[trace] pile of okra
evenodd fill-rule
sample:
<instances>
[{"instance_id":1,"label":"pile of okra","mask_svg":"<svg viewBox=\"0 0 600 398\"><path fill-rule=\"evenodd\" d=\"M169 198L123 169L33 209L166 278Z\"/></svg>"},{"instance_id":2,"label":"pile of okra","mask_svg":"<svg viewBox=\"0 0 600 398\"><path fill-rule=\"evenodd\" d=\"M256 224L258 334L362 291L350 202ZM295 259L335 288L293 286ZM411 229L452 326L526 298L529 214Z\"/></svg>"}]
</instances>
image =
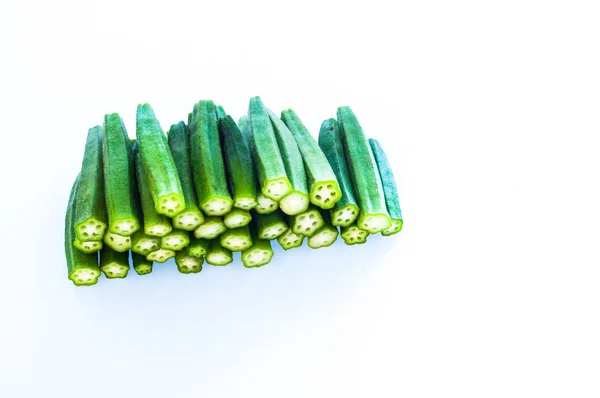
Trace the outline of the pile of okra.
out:
<instances>
[{"instance_id":1,"label":"pile of okra","mask_svg":"<svg viewBox=\"0 0 600 398\"><path fill-rule=\"evenodd\" d=\"M121 116L115 113L105 115L103 125L93 127L88 132L81 170L72 186L65 220L65 249L69 279L77 286L95 284L102 273L109 279L126 277L131 265L139 275L151 273L154 261L162 263L173 257L179 271L187 274L200 272L204 261L215 266L225 266L233 261L232 252L240 252L243 265L248 268L260 267L270 262L273 256L272 239L287 250L301 246L305 237L310 248L329 247L340 235L347 245L365 243L369 234L393 235L401 231L403 222L394 176L385 153L377 140L366 137L353 111L348 107L338 107L336 118L327 119L321 125L317 142L293 110L284 110L279 117L264 105L258 96L250 100L248 113L236 121L212 101L204 100L196 103L186 122L181 121L164 132L149 104L138 105L136 117L136 139L130 139Z\"/></svg>"}]
</instances>

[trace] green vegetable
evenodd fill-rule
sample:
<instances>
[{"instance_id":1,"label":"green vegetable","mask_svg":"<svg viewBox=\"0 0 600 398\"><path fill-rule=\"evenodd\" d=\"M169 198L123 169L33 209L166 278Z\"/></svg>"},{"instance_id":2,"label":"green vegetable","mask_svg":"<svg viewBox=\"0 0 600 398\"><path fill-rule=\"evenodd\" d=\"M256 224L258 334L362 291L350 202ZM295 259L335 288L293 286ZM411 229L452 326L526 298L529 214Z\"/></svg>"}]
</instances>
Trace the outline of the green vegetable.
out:
<instances>
[{"instance_id":1,"label":"green vegetable","mask_svg":"<svg viewBox=\"0 0 600 398\"><path fill-rule=\"evenodd\" d=\"M210 242L209 250L205 257L206 263L217 266L224 266L232 262L233 260L232 254L230 250L222 247L220 243L219 239L215 239Z\"/></svg>"},{"instance_id":2,"label":"green vegetable","mask_svg":"<svg viewBox=\"0 0 600 398\"><path fill-rule=\"evenodd\" d=\"M281 118L288 127L297 143L303 158L310 189L310 199L311 203L324 209L330 209L340 200L342 193L339 188L338 182L330 164L318 144L308 131L298 116L293 110L289 109L282 112Z\"/></svg>"},{"instance_id":3,"label":"green vegetable","mask_svg":"<svg viewBox=\"0 0 600 398\"><path fill-rule=\"evenodd\" d=\"M175 257L175 252L171 250L163 249L159 249L159 250L152 252L146 256L147 260L162 263L166 262L169 259Z\"/></svg>"},{"instance_id":4,"label":"green vegetable","mask_svg":"<svg viewBox=\"0 0 600 398\"><path fill-rule=\"evenodd\" d=\"M136 133L141 159L157 213L174 217L186 208L183 191L175 164L164 133L149 104L140 104L137 109L136 120Z\"/></svg>"},{"instance_id":5,"label":"green vegetable","mask_svg":"<svg viewBox=\"0 0 600 398\"><path fill-rule=\"evenodd\" d=\"M185 247L187 247L190 241L189 237L189 233L187 231L179 230L174 230L174 231L165 236L161 238L161 249L176 251L182 250Z\"/></svg>"},{"instance_id":6,"label":"green vegetable","mask_svg":"<svg viewBox=\"0 0 600 398\"><path fill-rule=\"evenodd\" d=\"M324 222L324 226L315 232L312 236L308 238L308 246L314 249L325 247L329 246L333 244L337 238L339 233L337 227L333 226L331 221L331 217L330 212L326 211L322 211L321 214L323 218Z\"/></svg>"},{"instance_id":7,"label":"green vegetable","mask_svg":"<svg viewBox=\"0 0 600 398\"><path fill-rule=\"evenodd\" d=\"M118 252L105 245L100 253L100 269L108 279L121 278L125 278L127 275L130 268L129 261L129 251Z\"/></svg>"},{"instance_id":8,"label":"green vegetable","mask_svg":"<svg viewBox=\"0 0 600 398\"><path fill-rule=\"evenodd\" d=\"M103 156L106 211L108 215L109 231L122 236L129 236L138 230L140 226L137 217L134 200L134 192L135 186L133 168L133 158L130 141L121 118L117 113L105 115L103 143Z\"/></svg>"},{"instance_id":9,"label":"green vegetable","mask_svg":"<svg viewBox=\"0 0 600 398\"><path fill-rule=\"evenodd\" d=\"M73 242L73 244L76 248L84 253L92 253L97 252L102 249L103 246L102 241L80 241L77 237Z\"/></svg>"},{"instance_id":10,"label":"green vegetable","mask_svg":"<svg viewBox=\"0 0 600 398\"><path fill-rule=\"evenodd\" d=\"M152 261L147 260L145 256L134 252L132 255L132 260L134 269L138 275L143 275L148 274L152 272L153 265Z\"/></svg>"},{"instance_id":11,"label":"green vegetable","mask_svg":"<svg viewBox=\"0 0 600 398\"><path fill-rule=\"evenodd\" d=\"M227 229L223 221L222 217L211 216L213 217L206 217L204 223L202 224L194 231L194 235L196 238L213 239L218 236L222 233Z\"/></svg>"},{"instance_id":12,"label":"green vegetable","mask_svg":"<svg viewBox=\"0 0 600 398\"><path fill-rule=\"evenodd\" d=\"M87 254L75 249L73 243L76 238L74 231L77 201L77 192L79 184L79 175L72 186L68 203L65 220L65 237L64 242L65 254L67 265L68 277L76 286L87 286L96 284L100 274L100 270L98 266L98 253Z\"/></svg>"},{"instance_id":13,"label":"green vegetable","mask_svg":"<svg viewBox=\"0 0 600 398\"><path fill-rule=\"evenodd\" d=\"M154 251L160 249L161 243L161 237L152 236L145 234L143 230L139 230L131 236L131 251L140 255L145 256Z\"/></svg>"},{"instance_id":14,"label":"green vegetable","mask_svg":"<svg viewBox=\"0 0 600 398\"><path fill-rule=\"evenodd\" d=\"M162 237L166 235L172 231L171 220L163 214L159 214L155 208L149 183L148 177L142 164L141 154L137 151L134 150L136 161L137 180L139 191L139 207L141 208L143 216L143 228L146 235Z\"/></svg>"},{"instance_id":15,"label":"green vegetable","mask_svg":"<svg viewBox=\"0 0 600 398\"><path fill-rule=\"evenodd\" d=\"M206 254L208 250L210 241L206 239L198 239L194 237L190 237L190 243L188 246L190 256L191 255L198 258L203 258Z\"/></svg>"},{"instance_id":16,"label":"green vegetable","mask_svg":"<svg viewBox=\"0 0 600 398\"><path fill-rule=\"evenodd\" d=\"M202 269L202 265L204 261L202 257L199 258L191 255L188 248L187 247L176 253L175 257L175 261L179 272L187 274L192 273L199 273Z\"/></svg>"},{"instance_id":17,"label":"green vegetable","mask_svg":"<svg viewBox=\"0 0 600 398\"><path fill-rule=\"evenodd\" d=\"M270 241L268 240L259 239L258 234L258 222L255 220L251 223L250 228L251 238L253 243L250 248L242 252L241 259L244 266L248 268L260 267L270 262L273 256L273 252Z\"/></svg>"},{"instance_id":18,"label":"green vegetable","mask_svg":"<svg viewBox=\"0 0 600 398\"><path fill-rule=\"evenodd\" d=\"M256 217L258 232L258 238L270 240L275 239L288 230L288 226L285 222L281 211L277 211L266 215L258 214L257 213Z\"/></svg>"},{"instance_id":19,"label":"green vegetable","mask_svg":"<svg viewBox=\"0 0 600 398\"><path fill-rule=\"evenodd\" d=\"M220 235L220 240L221 246L233 252L242 251L248 248L252 245L252 241L250 235L249 226L242 227L233 229L229 229Z\"/></svg>"},{"instance_id":20,"label":"green vegetable","mask_svg":"<svg viewBox=\"0 0 600 398\"><path fill-rule=\"evenodd\" d=\"M88 131L81 171L79 181L77 206L75 214L75 230L76 236L79 241L101 241L105 233L108 221L105 202L102 151L102 144L104 132L103 127L99 126L95 126Z\"/></svg>"},{"instance_id":21,"label":"green vegetable","mask_svg":"<svg viewBox=\"0 0 600 398\"><path fill-rule=\"evenodd\" d=\"M347 245L361 244L365 243L369 234L367 231L362 230L357 227L356 223L348 227L341 227L341 236L344 241Z\"/></svg>"},{"instance_id":22,"label":"green vegetable","mask_svg":"<svg viewBox=\"0 0 600 398\"><path fill-rule=\"evenodd\" d=\"M348 165L354 189L361 212L359 216L357 226L370 233L376 233L388 229L391 225L391 219L387 213L384 194L379 174L369 144L355 115L349 107L339 107L337 113L337 118Z\"/></svg>"},{"instance_id":23,"label":"green vegetable","mask_svg":"<svg viewBox=\"0 0 600 398\"><path fill-rule=\"evenodd\" d=\"M292 191L279 201L279 206L287 215L295 215L306 211L310 203L308 192L306 175L302 156L293 135L287 127L271 110L267 110L284 164L286 173L292 187Z\"/></svg>"},{"instance_id":24,"label":"green vegetable","mask_svg":"<svg viewBox=\"0 0 600 398\"><path fill-rule=\"evenodd\" d=\"M197 201L194 184L192 179L189 140L189 131L184 122L180 122L171 126L168 136L168 141L182 187L185 203L185 209L173 218L173 227L188 231L192 231L204 222L204 218L197 205Z\"/></svg>"},{"instance_id":25,"label":"green vegetable","mask_svg":"<svg viewBox=\"0 0 600 398\"><path fill-rule=\"evenodd\" d=\"M119 252L125 252L131 249L131 245L132 245L130 236L123 236L116 234L112 233L111 231L107 231L104 236L103 241L105 245L103 248L107 246L112 249Z\"/></svg>"},{"instance_id":26,"label":"green vegetable","mask_svg":"<svg viewBox=\"0 0 600 398\"><path fill-rule=\"evenodd\" d=\"M387 236L395 234L401 231L403 224L403 219L396 185L392 169L388 159L383 149L377 140L371 138L369 141L381 179L386 204L386 208L392 220L392 224L389 228L382 231L382 235Z\"/></svg>"},{"instance_id":27,"label":"green vegetable","mask_svg":"<svg viewBox=\"0 0 600 398\"><path fill-rule=\"evenodd\" d=\"M299 247L303 244L304 235L294 233L290 227L289 229L277 238L279 243L284 250L288 250L294 248Z\"/></svg>"},{"instance_id":28,"label":"green vegetable","mask_svg":"<svg viewBox=\"0 0 600 398\"><path fill-rule=\"evenodd\" d=\"M234 208L233 210L224 217L224 223L226 227L230 229L242 227L248 225L252 218L252 217L248 211Z\"/></svg>"},{"instance_id":29,"label":"green vegetable","mask_svg":"<svg viewBox=\"0 0 600 398\"><path fill-rule=\"evenodd\" d=\"M227 214L231 209L233 202L229 194L221 148L215 107L213 101L200 101L194 107L190 132L190 146L193 177L201 209L209 216L219 216Z\"/></svg>"},{"instance_id":30,"label":"green vegetable","mask_svg":"<svg viewBox=\"0 0 600 398\"><path fill-rule=\"evenodd\" d=\"M248 115L249 127L252 135L254 156L261 189L263 195L273 200L279 201L292 191L292 187L286 173L285 168L270 119L260 97L255 97L250 100Z\"/></svg>"},{"instance_id":31,"label":"green vegetable","mask_svg":"<svg viewBox=\"0 0 600 398\"><path fill-rule=\"evenodd\" d=\"M216 105L215 107L216 115L219 120L223 118L227 115L224 109L221 105Z\"/></svg>"},{"instance_id":32,"label":"green vegetable","mask_svg":"<svg viewBox=\"0 0 600 398\"><path fill-rule=\"evenodd\" d=\"M219 128L221 136L224 157L234 201L233 205L238 208L248 210L252 209L257 205L256 196L256 180L253 166L252 155L243 134L230 116L226 116L219 121Z\"/></svg>"},{"instance_id":33,"label":"green vegetable","mask_svg":"<svg viewBox=\"0 0 600 398\"><path fill-rule=\"evenodd\" d=\"M319 145L323 151L336 176L342 195L340 199L331 210L332 212L332 224L335 226L349 226L355 221L359 214L359 210L352 188L350 175L346 163L345 156L337 121L334 119L328 119L322 123L319 134Z\"/></svg>"},{"instance_id":34,"label":"green vegetable","mask_svg":"<svg viewBox=\"0 0 600 398\"><path fill-rule=\"evenodd\" d=\"M292 223L291 228L294 233L309 237L313 235L316 231L323 227L324 223L323 217L317 208L311 205L308 210L302 214L298 215L292 217Z\"/></svg>"}]
</instances>

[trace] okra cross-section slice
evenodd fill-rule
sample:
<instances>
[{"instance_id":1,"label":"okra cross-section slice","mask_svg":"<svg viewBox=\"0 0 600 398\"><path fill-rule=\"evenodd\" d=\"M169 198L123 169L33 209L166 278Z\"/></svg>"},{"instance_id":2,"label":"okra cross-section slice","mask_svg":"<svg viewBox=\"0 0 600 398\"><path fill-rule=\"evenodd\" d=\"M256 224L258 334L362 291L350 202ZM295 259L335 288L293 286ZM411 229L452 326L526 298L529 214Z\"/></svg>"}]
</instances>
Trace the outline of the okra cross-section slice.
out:
<instances>
[{"instance_id":1,"label":"okra cross-section slice","mask_svg":"<svg viewBox=\"0 0 600 398\"><path fill-rule=\"evenodd\" d=\"M104 246L100 253L100 268L107 278L111 279L118 278L125 278L127 275L130 268L129 261L129 251L122 252L118 252L107 246Z\"/></svg>"},{"instance_id":2,"label":"okra cross-section slice","mask_svg":"<svg viewBox=\"0 0 600 398\"><path fill-rule=\"evenodd\" d=\"M109 226L108 230L114 234L118 234L122 236L128 236L137 231L140 227L137 217L134 199L135 186L133 166L133 156L129 139L122 120L117 113L105 115L103 143L103 164L105 191L105 200Z\"/></svg>"},{"instance_id":3,"label":"okra cross-section slice","mask_svg":"<svg viewBox=\"0 0 600 398\"><path fill-rule=\"evenodd\" d=\"M308 238L308 246L314 249L330 246L334 243L337 238L339 234L338 228L332 225L331 221L331 217L329 211L322 211L321 214L323 218L324 222L324 226L315 232L312 236Z\"/></svg>"},{"instance_id":4,"label":"okra cross-section slice","mask_svg":"<svg viewBox=\"0 0 600 398\"><path fill-rule=\"evenodd\" d=\"M150 253L146 256L147 260L162 263L166 262L166 261L175 256L175 252L171 250L164 249L160 249Z\"/></svg>"},{"instance_id":5,"label":"okra cross-section slice","mask_svg":"<svg viewBox=\"0 0 600 398\"><path fill-rule=\"evenodd\" d=\"M312 204L324 209L330 209L340 200L342 193L339 188L339 184L330 164L318 144L309 132L295 112L291 109L282 112L281 118L291 132L301 152L307 174L310 191L310 200Z\"/></svg>"},{"instance_id":6,"label":"okra cross-section slice","mask_svg":"<svg viewBox=\"0 0 600 398\"><path fill-rule=\"evenodd\" d=\"M252 218L250 212L240 209L232 209L232 211L224 217L224 223L227 228L232 229L241 227L245 226L249 224Z\"/></svg>"},{"instance_id":7,"label":"okra cross-section slice","mask_svg":"<svg viewBox=\"0 0 600 398\"><path fill-rule=\"evenodd\" d=\"M227 229L223 222L223 218L214 216L212 217L206 217L205 222L198 227L194 232L194 236L199 239L199 238L208 239L214 239L222 233Z\"/></svg>"},{"instance_id":8,"label":"okra cross-section slice","mask_svg":"<svg viewBox=\"0 0 600 398\"><path fill-rule=\"evenodd\" d=\"M143 275L151 273L153 268L153 262L146 259L146 256L144 255L133 252L132 255L132 260L134 269L138 275Z\"/></svg>"},{"instance_id":9,"label":"okra cross-section slice","mask_svg":"<svg viewBox=\"0 0 600 398\"><path fill-rule=\"evenodd\" d=\"M177 124L171 126L168 136L168 141L177 170L182 187L185 203L185 208L177 215L173 219L173 227L188 231L192 231L204 222L204 218L197 205L197 199L191 171L190 149L189 142L189 131L183 120Z\"/></svg>"},{"instance_id":10,"label":"okra cross-section slice","mask_svg":"<svg viewBox=\"0 0 600 398\"><path fill-rule=\"evenodd\" d=\"M395 234L401 231L403 224L403 219L398 194L396 183L392 169L388 159L382 147L378 141L372 138L369 141L381 179L386 204L386 208L392 220L392 225L388 228L382 231L382 235L387 236Z\"/></svg>"},{"instance_id":11,"label":"okra cross-section slice","mask_svg":"<svg viewBox=\"0 0 600 398\"><path fill-rule=\"evenodd\" d=\"M151 236L146 234L140 230L131 236L131 251L140 255L145 256L154 251L160 249L161 243L161 237Z\"/></svg>"},{"instance_id":12,"label":"okra cross-section slice","mask_svg":"<svg viewBox=\"0 0 600 398\"><path fill-rule=\"evenodd\" d=\"M288 178L272 125L265 107L260 97L255 97L250 100L248 115L248 123L253 142L254 161L255 161L262 194L272 200L279 201L292 191L292 187Z\"/></svg>"},{"instance_id":13,"label":"okra cross-section slice","mask_svg":"<svg viewBox=\"0 0 600 398\"><path fill-rule=\"evenodd\" d=\"M271 240L275 239L281 235L288 230L288 226L285 221L283 217L283 213L279 210L269 214L256 214L256 222L258 230L258 239L264 239Z\"/></svg>"},{"instance_id":14,"label":"okra cross-section slice","mask_svg":"<svg viewBox=\"0 0 600 398\"><path fill-rule=\"evenodd\" d=\"M77 207L76 211L75 230L76 236L79 241L101 241L106 230L108 221L106 210L105 200L103 166L102 155L102 145L104 130L102 126L95 126L88 131L83 160L79 180Z\"/></svg>"},{"instance_id":15,"label":"okra cross-section slice","mask_svg":"<svg viewBox=\"0 0 600 398\"><path fill-rule=\"evenodd\" d=\"M248 145L242 133L231 116L227 115L219 121L219 129L221 138L224 157L228 177L233 195L233 205L238 208L242 209L249 210L255 207L257 203L256 198L256 180L252 158L252 154Z\"/></svg>"},{"instance_id":16,"label":"okra cross-section slice","mask_svg":"<svg viewBox=\"0 0 600 398\"><path fill-rule=\"evenodd\" d=\"M288 128L271 110L267 109L268 114L272 125L288 178L293 190L278 203L283 212L289 215L295 215L306 211L310 203L305 170L302 156L293 135Z\"/></svg>"},{"instance_id":17,"label":"okra cross-section slice","mask_svg":"<svg viewBox=\"0 0 600 398\"><path fill-rule=\"evenodd\" d=\"M116 234L112 233L111 231L107 231L103 239L104 243L103 247L107 246L114 250L118 252L124 252L130 250L132 246L131 241L131 236L123 236Z\"/></svg>"},{"instance_id":18,"label":"okra cross-section slice","mask_svg":"<svg viewBox=\"0 0 600 398\"><path fill-rule=\"evenodd\" d=\"M199 257L193 256L189 253L189 249L187 247L177 252L175 256L175 261L179 272L186 274L194 273L198 273L202 271L202 265L204 261L203 257Z\"/></svg>"},{"instance_id":19,"label":"okra cross-section slice","mask_svg":"<svg viewBox=\"0 0 600 398\"><path fill-rule=\"evenodd\" d=\"M244 266L248 268L260 267L270 262L273 256L273 252L270 241L268 240L259 239L259 232L257 219L250 224L250 230L252 242L252 246L242 252L241 259Z\"/></svg>"},{"instance_id":20,"label":"okra cross-section slice","mask_svg":"<svg viewBox=\"0 0 600 398\"><path fill-rule=\"evenodd\" d=\"M141 207L141 213L143 221L144 232L148 235L161 237L166 235L172 231L171 220L166 215L158 213L155 207L147 175L143 166L139 149L134 151L136 160L137 179L139 195L139 207Z\"/></svg>"},{"instance_id":21,"label":"okra cross-section slice","mask_svg":"<svg viewBox=\"0 0 600 398\"><path fill-rule=\"evenodd\" d=\"M67 207L65 219L65 230L64 245L66 261L67 265L68 277L76 286L87 286L96 284L101 271L98 266L98 253L91 254L82 252L74 247L73 243L76 238L74 229L76 216L77 191L79 183L79 175L72 186Z\"/></svg>"},{"instance_id":22,"label":"okra cross-section slice","mask_svg":"<svg viewBox=\"0 0 600 398\"><path fill-rule=\"evenodd\" d=\"M210 242L209 250L205 257L205 261L209 264L217 266L225 266L233 261L232 252L228 249L221 246L219 239L215 239Z\"/></svg>"},{"instance_id":23,"label":"okra cross-section slice","mask_svg":"<svg viewBox=\"0 0 600 398\"><path fill-rule=\"evenodd\" d=\"M360 210L357 226L366 231L373 234L385 230L391 226L391 219L387 213L384 194L380 176L370 147L366 137L355 115L349 107L339 107L337 113L339 129L354 190Z\"/></svg>"},{"instance_id":24,"label":"okra cross-section slice","mask_svg":"<svg viewBox=\"0 0 600 398\"><path fill-rule=\"evenodd\" d=\"M175 230L167 235L161 238L161 248L168 250L177 251L181 250L185 247L187 247L190 241L189 238L189 234L187 231L179 230Z\"/></svg>"},{"instance_id":25,"label":"okra cross-section slice","mask_svg":"<svg viewBox=\"0 0 600 398\"><path fill-rule=\"evenodd\" d=\"M190 237L190 243L188 246L188 251L190 255L199 258L203 258L206 254L208 250L209 246L209 240L205 239L198 239L194 237Z\"/></svg>"},{"instance_id":26,"label":"okra cross-section slice","mask_svg":"<svg viewBox=\"0 0 600 398\"><path fill-rule=\"evenodd\" d=\"M140 104L137 109L136 120L136 135L142 162L156 210L160 214L174 217L186 208L184 196L177 169L166 138L150 104Z\"/></svg>"},{"instance_id":27,"label":"okra cross-section slice","mask_svg":"<svg viewBox=\"0 0 600 398\"><path fill-rule=\"evenodd\" d=\"M73 245L79 250L85 253L92 253L97 252L102 249L103 245L102 241L80 241L79 239L75 238Z\"/></svg>"},{"instance_id":28,"label":"okra cross-section slice","mask_svg":"<svg viewBox=\"0 0 600 398\"><path fill-rule=\"evenodd\" d=\"M250 247L252 244L249 228L248 226L233 229L229 229L220 235L220 240L221 246L233 252L242 251Z\"/></svg>"},{"instance_id":29,"label":"okra cross-section slice","mask_svg":"<svg viewBox=\"0 0 600 398\"><path fill-rule=\"evenodd\" d=\"M299 247L303 244L304 235L294 233L290 227L288 230L277 238L278 242L284 250L288 250L294 248Z\"/></svg>"},{"instance_id":30,"label":"okra cross-section slice","mask_svg":"<svg viewBox=\"0 0 600 398\"><path fill-rule=\"evenodd\" d=\"M349 226L355 221L359 213L359 209L354 195L350 176L346 162L345 155L337 122L334 118L323 121L320 130L318 143L330 164L336 176L342 195L339 201L337 201L331 210L332 218L332 224L335 226Z\"/></svg>"},{"instance_id":31,"label":"okra cross-section slice","mask_svg":"<svg viewBox=\"0 0 600 398\"><path fill-rule=\"evenodd\" d=\"M356 223L346 227L341 227L341 236L344 241L347 245L361 244L365 243L369 234L367 231L362 230L356 226Z\"/></svg>"},{"instance_id":32,"label":"okra cross-section slice","mask_svg":"<svg viewBox=\"0 0 600 398\"><path fill-rule=\"evenodd\" d=\"M190 152L193 178L200 207L204 213L210 216L221 216L227 214L231 209L233 201L228 190L224 162L221 149L215 105L212 101L200 101L194 106L190 131Z\"/></svg>"},{"instance_id":33,"label":"okra cross-section slice","mask_svg":"<svg viewBox=\"0 0 600 398\"><path fill-rule=\"evenodd\" d=\"M294 233L309 237L311 236L324 225L324 221L322 216L318 209L314 206L311 206L307 211L301 214L292 217L292 223L291 228Z\"/></svg>"}]
</instances>

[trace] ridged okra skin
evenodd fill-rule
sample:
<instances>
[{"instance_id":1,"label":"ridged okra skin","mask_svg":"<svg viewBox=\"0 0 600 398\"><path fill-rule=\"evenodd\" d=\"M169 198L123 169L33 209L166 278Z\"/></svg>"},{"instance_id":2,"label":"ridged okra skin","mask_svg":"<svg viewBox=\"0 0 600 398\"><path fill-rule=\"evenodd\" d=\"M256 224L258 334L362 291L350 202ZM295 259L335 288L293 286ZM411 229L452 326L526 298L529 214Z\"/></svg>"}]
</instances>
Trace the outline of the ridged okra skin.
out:
<instances>
[{"instance_id":1,"label":"ridged okra skin","mask_svg":"<svg viewBox=\"0 0 600 398\"><path fill-rule=\"evenodd\" d=\"M309 132L298 116L292 109L282 111L281 119L289 129L297 143L303 158L310 191L310 200L312 204L324 209L330 209L340 200L342 193L339 188L338 182L330 164L316 141Z\"/></svg>"},{"instance_id":2,"label":"ridged okra skin","mask_svg":"<svg viewBox=\"0 0 600 398\"><path fill-rule=\"evenodd\" d=\"M90 254L82 252L74 247L73 243L76 238L75 233L75 220L77 196L77 190L79 183L79 175L71 188L65 219L65 232L64 245L66 261L67 265L68 277L76 286L88 286L96 284L101 272L98 263L98 254L95 252Z\"/></svg>"},{"instance_id":3,"label":"ridged okra skin","mask_svg":"<svg viewBox=\"0 0 600 398\"><path fill-rule=\"evenodd\" d=\"M332 168L337 179L342 195L339 201L337 201L331 210L332 216L332 224L335 226L349 226L355 221L359 213L358 205L354 195L349 171L346 162L345 155L338 126L336 119L331 118L323 122L320 129L318 143Z\"/></svg>"},{"instance_id":4,"label":"ridged okra skin","mask_svg":"<svg viewBox=\"0 0 600 398\"><path fill-rule=\"evenodd\" d=\"M100 253L100 269L108 279L122 278L126 277L130 268L129 259L129 251L122 252L118 252L107 246L104 246Z\"/></svg>"},{"instance_id":5,"label":"ridged okra skin","mask_svg":"<svg viewBox=\"0 0 600 398\"><path fill-rule=\"evenodd\" d=\"M204 257L200 257L192 256L189 252L189 248L187 247L176 253L175 257L175 261L179 272L186 274L194 273L198 273L202 271L202 265L204 261Z\"/></svg>"},{"instance_id":6,"label":"ridged okra skin","mask_svg":"<svg viewBox=\"0 0 600 398\"><path fill-rule=\"evenodd\" d=\"M322 209L321 214L325 224L310 237L308 239L308 246L313 249L331 246L335 241L339 234L338 228L334 226L331 221L331 215L329 211L323 210Z\"/></svg>"},{"instance_id":7,"label":"ridged okra skin","mask_svg":"<svg viewBox=\"0 0 600 398\"><path fill-rule=\"evenodd\" d=\"M75 231L77 239L82 242L91 241L101 241L107 228L108 220L106 210L104 184L104 178L102 154L102 147L104 132L103 126L96 126L88 130L88 132L79 180L78 195L75 223Z\"/></svg>"},{"instance_id":8,"label":"ridged okra skin","mask_svg":"<svg viewBox=\"0 0 600 398\"><path fill-rule=\"evenodd\" d=\"M387 236L395 234L402 230L403 220L399 199L398 192L393 172L389 161L384 150L378 141L372 138L369 141L381 179L386 204L386 208L392 220L392 225L387 229L382 231L382 235Z\"/></svg>"},{"instance_id":9,"label":"ridged okra skin","mask_svg":"<svg viewBox=\"0 0 600 398\"><path fill-rule=\"evenodd\" d=\"M253 142L252 148L262 194L267 197L275 201L279 201L291 192L292 188L289 181L271 122L266 109L260 97L253 97L250 101L248 113L248 124L251 134Z\"/></svg>"},{"instance_id":10,"label":"ridged okra skin","mask_svg":"<svg viewBox=\"0 0 600 398\"><path fill-rule=\"evenodd\" d=\"M137 109L136 120L136 133L141 159L155 206L157 212L173 218L186 208L183 191L179 178L178 172L165 135L156 117L152 108L149 104L140 104Z\"/></svg>"},{"instance_id":11,"label":"ridged okra skin","mask_svg":"<svg viewBox=\"0 0 600 398\"><path fill-rule=\"evenodd\" d=\"M283 212L289 215L295 215L306 211L310 203L307 179L302 156L294 137L288 128L271 110L267 110L284 164L287 176L292 187L292 191L279 202L279 206Z\"/></svg>"},{"instance_id":12,"label":"ridged okra skin","mask_svg":"<svg viewBox=\"0 0 600 398\"><path fill-rule=\"evenodd\" d=\"M153 262L146 259L146 256L133 252L132 253L132 260L134 269L138 275L145 275L151 273L153 268Z\"/></svg>"},{"instance_id":13,"label":"ridged okra skin","mask_svg":"<svg viewBox=\"0 0 600 398\"><path fill-rule=\"evenodd\" d=\"M228 213L231 209L233 202L229 192L220 142L217 117L214 102L203 100L194 105L190 127L190 152L193 178L200 207L207 216L222 216Z\"/></svg>"},{"instance_id":14,"label":"ridged okra skin","mask_svg":"<svg viewBox=\"0 0 600 398\"><path fill-rule=\"evenodd\" d=\"M252 246L242 252L241 259L245 268L253 268L260 267L270 262L273 256L273 252L270 240L259 239L259 229L257 220L253 220L249 227L252 241Z\"/></svg>"},{"instance_id":15,"label":"ridged okra skin","mask_svg":"<svg viewBox=\"0 0 600 398\"><path fill-rule=\"evenodd\" d=\"M227 114L226 113L224 109L221 105L216 105L215 108L215 110L217 117L218 120L225 118Z\"/></svg>"},{"instance_id":16,"label":"ridged okra skin","mask_svg":"<svg viewBox=\"0 0 600 398\"><path fill-rule=\"evenodd\" d=\"M384 194L380 176L370 147L366 137L355 115L349 107L339 107L337 113L337 119L348 166L360 211L357 224L358 227L372 234L388 229L391 225L391 220L386 209Z\"/></svg>"},{"instance_id":17,"label":"ridged okra skin","mask_svg":"<svg viewBox=\"0 0 600 398\"><path fill-rule=\"evenodd\" d=\"M122 236L130 236L140 228L137 217L134 199L135 187L134 164L132 146L121 118L117 113L105 115L103 143L103 164L105 191L105 200L109 226L107 231Z\"/></svg>"},{"instance_id":18,"label":"ridged okra skin","mask_svg":"<svg viewBox=\"0 0 600 398\"><path fill-rule=\"evenodd\" d=\"M205 257L205 261L209 264L216 266L224 266L231 263L233 261L232 252L228 249L221 246L219 239L215 239L210 242L210 244L208 252Z\"/></svg>"},{"instance_id":19,"label":"ridged okra skin","mask_svg":"<svg viewBox=\"0 0 600 398\"><path fill-rule=\"evenodd\" d=\"M169 129L168 140L169 146L175 163L182 188L185 202L185 208L179 214L174 217L172 221L175 228L188 231L192 231L204 222L204 217L197 205L197 199L191 170L192 168L191 164L189 138L189 130L183 121L173 125Z\"/></svg>"}]
</instances>

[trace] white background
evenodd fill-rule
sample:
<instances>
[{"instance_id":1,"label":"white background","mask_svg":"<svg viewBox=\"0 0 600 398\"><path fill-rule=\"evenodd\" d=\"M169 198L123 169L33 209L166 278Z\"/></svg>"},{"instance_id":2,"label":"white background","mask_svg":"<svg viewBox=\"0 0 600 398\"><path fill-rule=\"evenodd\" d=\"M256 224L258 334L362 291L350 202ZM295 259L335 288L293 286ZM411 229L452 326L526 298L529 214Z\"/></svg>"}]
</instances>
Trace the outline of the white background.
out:
<instances>
[{"instance_id":1,"label":"white background","mask_svg":"<svg viewBox=\"0 0 600 398\"><path fill-rule=\"evenodd\" d=\"M448 397L600 397L600 163L598 135L600 124L600 13L594 1L485 1L353 2L105 1L3 1L0 10L1 221L0 324L0 396L5 397ZM63 219L70 186L79 169L88 127L101 123L104 113L119 112L133 137L137 103L151 102L164 128L185 118L198 99L214 99L237 119L255 94L277 112L293 106L315 136L322 120L334 116L338 105L351 105L369 135L378 138L388 152L397 177L405 219L405 230L394 238L370 237L367 246L348 247L339 242L327 249L276 250L273 262L259 270L245 270L238 261L222 269L207 265L199 275L180 275L172 262L157 266L151 275L114 281L103 279L93 288L76 288L67 280L63 251Z\"/></svg>"}]
</instances>

